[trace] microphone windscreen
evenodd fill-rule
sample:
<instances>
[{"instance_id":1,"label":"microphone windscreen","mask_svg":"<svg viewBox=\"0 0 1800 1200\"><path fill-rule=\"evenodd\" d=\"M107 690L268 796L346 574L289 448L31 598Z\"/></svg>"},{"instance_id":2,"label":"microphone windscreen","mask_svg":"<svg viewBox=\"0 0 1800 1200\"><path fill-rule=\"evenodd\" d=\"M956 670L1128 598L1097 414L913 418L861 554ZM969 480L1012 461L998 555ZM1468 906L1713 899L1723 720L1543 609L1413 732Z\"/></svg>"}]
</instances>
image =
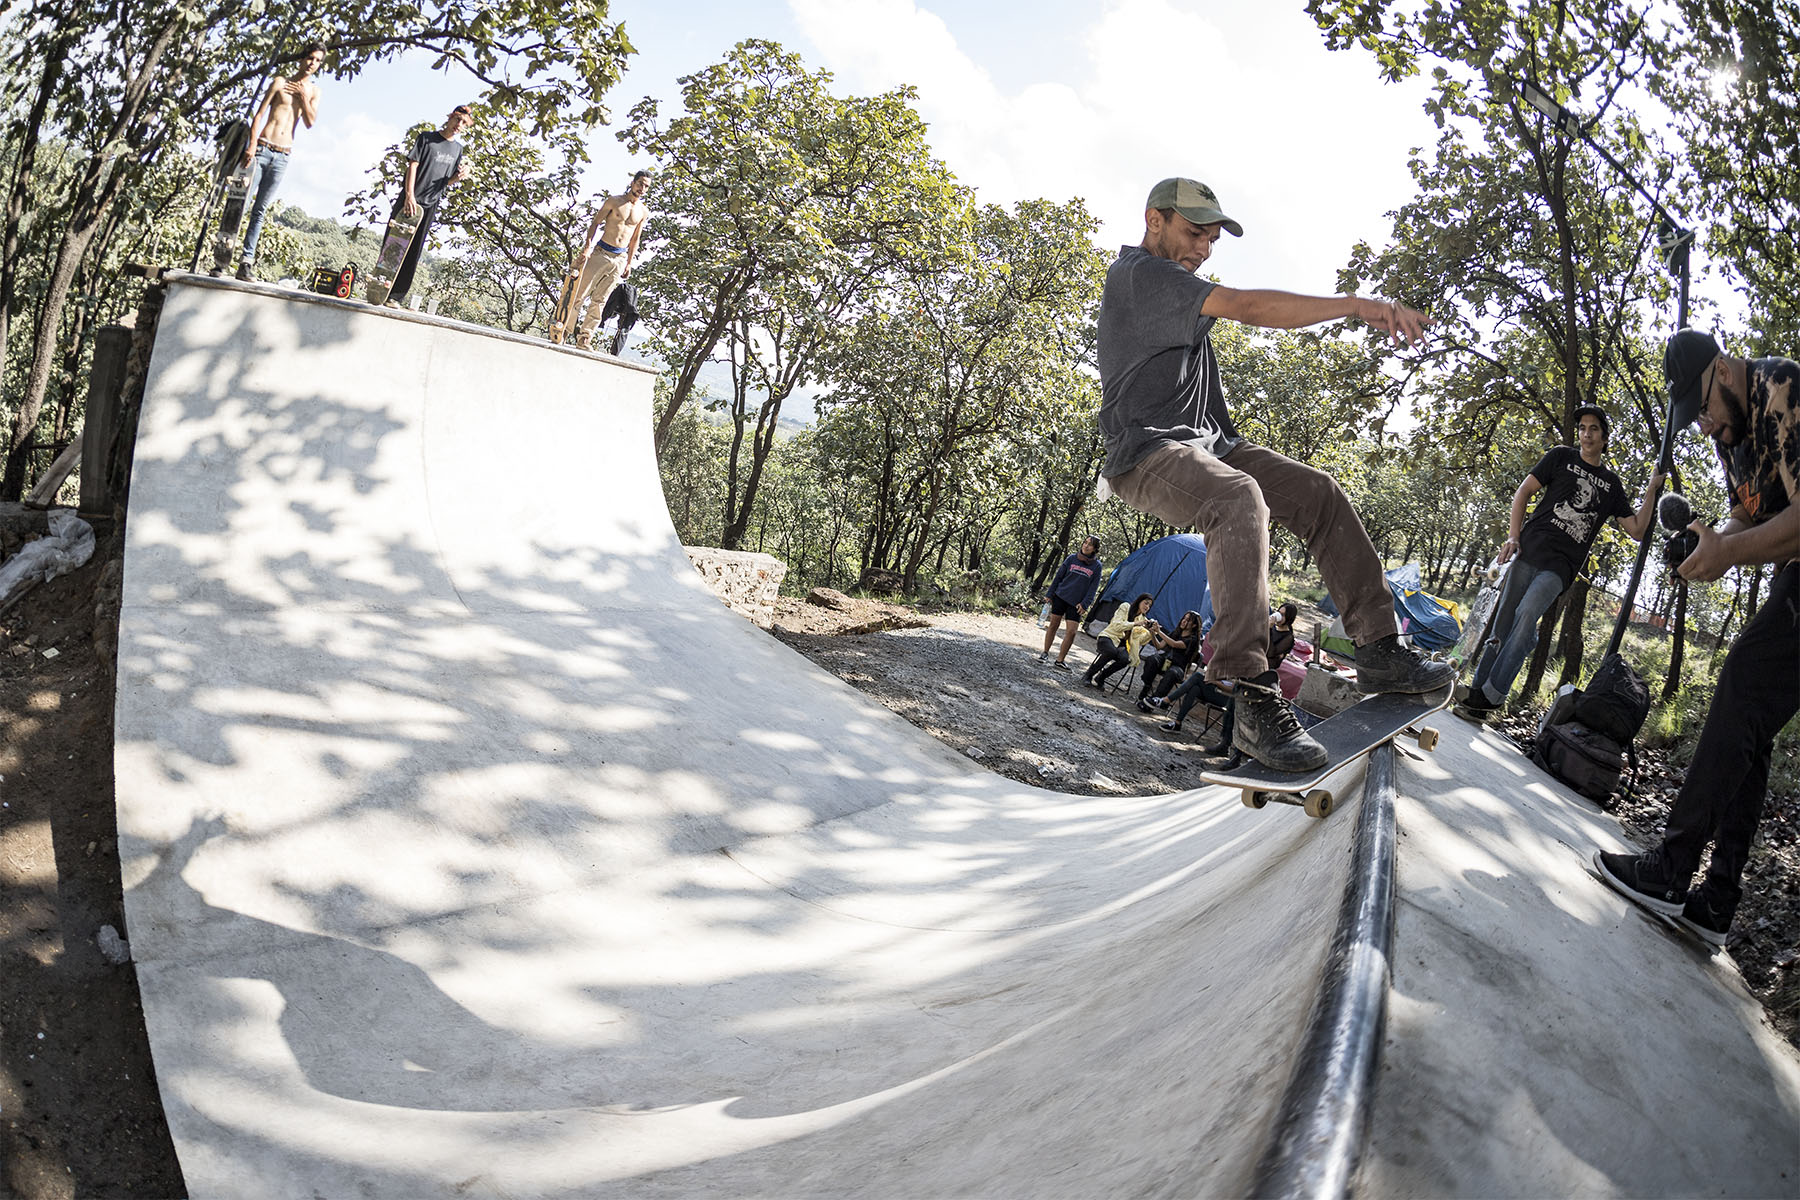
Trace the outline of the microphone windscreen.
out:
<instances>
[{"instance_id":1,"label":"microphone windscreen","mask_svg":"<svg viewBox=\"0 0 1800 1200\"><path fill-rule=\"evenodd\" d=\"M1661 497L1658 504L1658 520L1667 530L1676 531L1685 529L1694 519L1692 508L1688 498L1680 493L1670 492Z\"/></svg>"}]
</instances>

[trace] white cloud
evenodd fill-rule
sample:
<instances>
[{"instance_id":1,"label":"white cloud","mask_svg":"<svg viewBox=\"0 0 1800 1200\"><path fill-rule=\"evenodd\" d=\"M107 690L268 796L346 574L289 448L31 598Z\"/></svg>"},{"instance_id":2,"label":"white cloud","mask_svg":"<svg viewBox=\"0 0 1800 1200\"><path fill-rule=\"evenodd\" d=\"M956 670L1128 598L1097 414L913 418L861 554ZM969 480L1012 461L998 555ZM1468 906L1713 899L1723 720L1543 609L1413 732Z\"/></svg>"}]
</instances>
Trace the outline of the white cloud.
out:
<instances>
[{"instance_id":1,"label":"white cloud","mask_svg":"<svg viewBox=\"0 0 1800 1200\"><path fill-rule=\"evenodd\" d=\"M359 112L334 115L323 105L319 121L312 130L301 130L297 137L293 161L283 179L277 199L304 209L310 216L345 219L342 208L345 197L367 187L372 177L365 172L377 164L388 147L398 142L405 132L404 124L377 120Z\"/></svg>"},{"instance_id":2,"label":"white cloud","mask_svg":"<svg viewBox=\"0 0 1800 1200\"><path fill-rule=\"evenodd\" d=\"M1109 0L1071 42L1085 47L1086 62L1049 50L1024 27L1007 31L1021 61L1041 61L1041 78L1008 92L958 42L942 18L911 0L874 0L850 5L824 0L788 0L794 19L845 90L867 93L913 82L937 153L988 202L1082 196L1102 223L1100 242L1108 247L1139 240L1143 199L1153 182L1170 174L1190 174L1213 185L1248 235L1223 247L1213 265L1222 277L1240 284L1328 292L1353 240L1386 236L1384 213L1410 196L1405 150L1432 137L1417 88L1383 87L1361 55L1327 53L1303 12L1224 10L1216 21L1196 11L1196 0Z\"/></svg>"}]
</instances>

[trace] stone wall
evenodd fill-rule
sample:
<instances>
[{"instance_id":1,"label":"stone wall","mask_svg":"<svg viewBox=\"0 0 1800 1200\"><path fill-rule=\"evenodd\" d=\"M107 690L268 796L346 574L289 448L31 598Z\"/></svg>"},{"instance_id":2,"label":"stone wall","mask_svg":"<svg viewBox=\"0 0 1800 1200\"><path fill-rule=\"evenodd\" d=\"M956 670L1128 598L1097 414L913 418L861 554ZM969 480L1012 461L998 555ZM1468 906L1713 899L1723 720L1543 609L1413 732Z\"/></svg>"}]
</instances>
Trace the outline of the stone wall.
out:
<instances>
[{"instance_id":1,"label":"stone wall","mask_svg":"<svg viewBox=\"0 0 1800 1200\"><path fill-rule=\"evenodd\" d=\"M684 547L691 561L716 594L732 609L766 630L773 622L775 601L787 568L782 562L768 554L725 550L703 547Z\"/></svg>"}]
</instances>

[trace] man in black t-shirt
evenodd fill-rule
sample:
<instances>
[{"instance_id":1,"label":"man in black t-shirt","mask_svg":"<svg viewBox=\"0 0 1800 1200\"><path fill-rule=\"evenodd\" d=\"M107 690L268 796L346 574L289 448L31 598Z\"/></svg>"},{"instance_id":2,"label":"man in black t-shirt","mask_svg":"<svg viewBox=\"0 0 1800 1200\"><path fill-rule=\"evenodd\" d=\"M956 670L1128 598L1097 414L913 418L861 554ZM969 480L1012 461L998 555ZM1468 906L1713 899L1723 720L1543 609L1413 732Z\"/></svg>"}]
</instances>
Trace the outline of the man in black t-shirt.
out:
<instances>
[{"instance_id":1,"label":"man in black t-shirt","mask_svg":"<svg viewBox=\"0 0 1800 1200\"><path fill-rule=\"evenodd\" d=\"M395 217L404 213L421 219L389 293L388 305L397 308L410 287L438 206L450 185L460 182L467 175L467 165L463 158L464 147L455 139L473 123L472 109L467 104L456 107L448 116L442 130L420 133L409 152L402 195L392 210Z\"/></svg>"},{"instance_id":2,"label":"man in black t-shirt","mask_svg":"<svg viewBox=\"0 0 1800 1200\"><path fill-rule=\"evenodd\" d=\"M1610 429L1604 411L1591 405L1576 409L1577 447L1557 446L1548 451L1520 484L1512 500L1508 539L1498 553L1500 563L1513 562L1467 699L1453 710L1459 715L1478 722L1488 720L1504 702L1521 665L1535 647L1539 619L1579 573L1605 519L1614 518L1629 537L1640 541L1651 525L1653 504L1663 476L1653 475L1634 514L1622 481L1602 462ZM1529 521L1524 518L1527 501L1542 489L1544 493Z\"/></svg>"}]
</instances>

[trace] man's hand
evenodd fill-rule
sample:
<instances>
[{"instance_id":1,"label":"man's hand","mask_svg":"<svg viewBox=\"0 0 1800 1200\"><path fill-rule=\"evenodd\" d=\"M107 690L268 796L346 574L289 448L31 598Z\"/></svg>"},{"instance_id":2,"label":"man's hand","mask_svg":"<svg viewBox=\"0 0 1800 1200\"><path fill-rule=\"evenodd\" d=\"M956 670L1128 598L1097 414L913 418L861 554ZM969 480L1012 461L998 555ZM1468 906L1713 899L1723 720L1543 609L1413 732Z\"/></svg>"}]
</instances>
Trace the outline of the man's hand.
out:
<instances>
[{"instance_id":1,"label":"man's hand","mask_svg":"<svg viewBox=\"0 0 1800 1200\"><path fill-rule=\"evenodd\" d=\"M460 159L456 168L448 182L452 184L458 183L464 179L468 173L468 166L466 157Z\"/></svg>"},{"instance_id":2,"label":"man's hand","mask_svg":"<svg viewBox=\"0 0 1800 1200\"><path fill-rule=\"evenodd\" d=\"M1516 554L1519 548L1518 540L1509 538L1501 547L1497 555L1497 562L1502 565L1508 563Z\"/></svg>"},{"instance_id":3,"label":"man's hand","mask_svg":"<svg viewBox=\"0 0 1800 1200\"><path fill-rule=\"evenodd\" d=\"M241 165L245 167L250 166L253 160L256 147L253 143L247 143L243 151L241 158Z\"/></svg>"},{"instance_id":4,"label":"man's hand","mask_svg":"<svg viewBox=\"0 0 1800 1200\"><path fill-rule=\"evenodd\" d=\"M1698 534L1699 546L1675 568L1678 574L1689 581L1706 582L1719 579L1734 564L1725 553L1724 540L1718 532L1703 522L1695 521L1686 528Z\"/></svg>"},{"instance_id":5,"label":"man's hand","mask_svg":"<svg viewBox=\"0 0 1800 1200\"><path fill-rule=\"evenodd\" d=\"M307 84L293 80L284 80L279 86L286 95L297 100L303 98L306 94Z\"/></svg>"},{"instance_id":6,"label":"man's hand","mask_svg":"<svg viewBox=\"0 0 1800 1200\"><path fill-rule=\"evenodd\" d=\"M1428 315L1396 302L1373 299L1361 301L1358 316L1368 324L1390 334L1395 341L1410 346L1422 340L1425 327L1432 323Z\"/></svg>"},{"instance_id":7,"label":"man's hand","mask_svg":"<svg viewBox=\"0 0 1800 1200\"><path fill-rule=\"evenodd\" d=\"M404 203L404 210L407 216L416 218L422 214L422 206L420 206L412 195L408 194L405 198Z\"/></svg>"}]
</instances>

